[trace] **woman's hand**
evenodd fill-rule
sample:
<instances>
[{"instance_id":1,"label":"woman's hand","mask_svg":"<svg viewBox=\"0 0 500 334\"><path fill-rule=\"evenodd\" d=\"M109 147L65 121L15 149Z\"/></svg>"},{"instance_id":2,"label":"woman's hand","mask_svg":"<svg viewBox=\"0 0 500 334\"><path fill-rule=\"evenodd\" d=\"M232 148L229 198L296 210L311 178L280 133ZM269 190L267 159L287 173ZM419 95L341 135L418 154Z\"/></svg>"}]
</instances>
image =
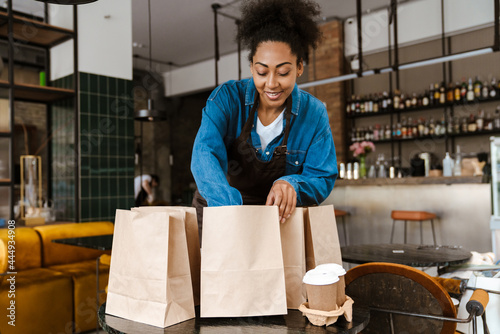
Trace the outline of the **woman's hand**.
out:
<instances>
[{"instance_id":1,"label":"woman's hand","mask_svg":"<svg viewBox=\"0 0 500 334\"><path fill-rule=\"evenodd\" d=\"M287 218L289 218L295 209L297 201L297 197L295 189L287 181L279 180L275 182L270 191L266 201L266 205L277 205L279 208L279 214L280 222L284 223Z\"/></svg>"}]
</instances>

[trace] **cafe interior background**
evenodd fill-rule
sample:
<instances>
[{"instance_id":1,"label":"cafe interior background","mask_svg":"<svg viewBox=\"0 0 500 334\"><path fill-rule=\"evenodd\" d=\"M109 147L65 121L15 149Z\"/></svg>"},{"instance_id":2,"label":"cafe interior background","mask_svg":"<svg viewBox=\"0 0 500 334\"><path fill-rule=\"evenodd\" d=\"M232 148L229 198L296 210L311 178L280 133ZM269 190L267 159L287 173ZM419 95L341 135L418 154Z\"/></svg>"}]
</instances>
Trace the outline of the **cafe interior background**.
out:
<instances>
[{"instance_id":1,"label":"cafe interior background","mask_svg":"<svg viewBox=\"0 0 500 334\"><path fill-rule=\"evenodd\" d=\"M190 171L191 150L207 97L216 85L228 80L251 77L245 49L240 51L235 38L241 0L100 0L79 6L47 5L35 0L5 0L0 2L0 224L7 229L15 219L17 225L45 226L71 222L114 222L116 210L134 207L134 176L154 173L161 178L155 190L155 205L190 205L196 185ZM500 135L500 55L499 0L371 0L367 1L317 0L323 10L319 22L324 38L297 84L324 102L329 116L341 174L325 203L348 212L344 225L338 221L340 245L390 243L393 210L415 210L435 213L436 244L484 253L495 251L499 261L500 227L497 175L497 143L489 138ZM78 304L92 310L93 317L81 320L62 302L70 296L54 284L58 317L86 331L95 328L95 302ZM373 142L376 150L354 158L352 145L364 141ZM408 243L421 244L419 224L408 225ZM422 237L424 243L432 243L434 233L425 222ZM403 224L396 225L395 242L403 242ZM447 154L463 168L444 166ZM153 119L137 117L143 110L155 111ZM34 319L32 324L53 321L39 310L41 320ZM95 282L95 261L91 262L88 276ZM74 295L95 297L95 288ZM101 230L112 231L112 223L98 223ZM19 248L18 259L35 257ZM9 20L10 8L20 20ZM49 239L43 247L53 247ZM9 37L9 28L17 32Z\"/></svg>"},{"instance_id":2,"label":"cafe interior background","mask_svg":"<svg viewBox=\"0 0 500 334\"><path fill-rule=\"evenodd\" d=\"M158 174L161 182L155 190L156 205L190 205L195 185L189 168L192 145L201 120L201 111L210 92L219 82L251 76L245 51L239 51L234 39L241 1L221 0L216 7L211 1L151 0L149 9L147 0L103 0L80 6L49 5L29 0L11 0L2 2L2 19L5 23L7 8L11 5L16 14L36 21L47 16L50 24L70 31L51 44L43 45L30 41L30 34L36 34L37 26L25 25L26 40L17 35L15 45L10 49L4 25L0 47L3 63L0 80L0 215L3 223L30 210L28 187L35 195L35 216L44 218L41 223L113 221L116 209L128 209L134 205L133 177L142 174ZM352 244L388 242L391 228L390 210L400 209L430 211L437 214L436 235L440 244L458 245L480 252L492 251L491 217L497 204L492 202L495 192L477 154L490 155L490 137L500 134L499 63L498 29L494 21L495 0L427 0L397 1L397 16L391 15L391 1L339 1L319 0L323 13L319 21L324 38L297 84L324 102L328 110L339 164L360 167L349 148L355 141L368 140L373 141L377 150L366 156L366 176L356 180L340 179L326 202L349 211L348 240ZM481 164L459 176L411 177L413 160L422 153L428 153L430 175L439 175L447 151L452 158ZM422 102L434 87L448 89L478 83L487 90L486 95L458 102ZM133 119L136 112L147 107L150 99L164 120L150 122ZM404 108L388 112L381 108L387 93L392 103L397 94ZM410 241L418 241L418 229L410 226ZM361 35L358 31L357 3L361 5ZM62 89L54 92L39 91L40 85ZM382 135L387 127L395 131L389 138ZM42 173L28 168L33 162ZM17 85L11 97L11 80ZM381 106L378 113L373 111L374 103ZM425 229L424 239L430 238L430 231ZM492 87L497 96L489 96Z\"/></svg>"}]
</instances>

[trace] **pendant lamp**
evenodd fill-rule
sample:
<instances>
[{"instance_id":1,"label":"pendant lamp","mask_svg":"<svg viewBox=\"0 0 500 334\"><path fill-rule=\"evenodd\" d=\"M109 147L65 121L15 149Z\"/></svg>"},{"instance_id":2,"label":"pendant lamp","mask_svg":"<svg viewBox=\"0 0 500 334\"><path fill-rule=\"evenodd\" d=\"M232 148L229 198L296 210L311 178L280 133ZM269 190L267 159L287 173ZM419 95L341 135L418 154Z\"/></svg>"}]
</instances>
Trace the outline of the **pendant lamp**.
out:
<instances>
[{"instance_id":1,"label":"pendant lamp","mask_svg":"<svg viewBox=\"0 0 500 334\"><path fill-rule=\"evenodd\" d=\"M37 0L37 1L45 3L63 5L78 5L91 3L96 1L98 0Z\"/></svg>"},{"instance_id":2,"label":"pendant lamp","mask_svg":"<svg viewBox=\"0 0 500 334\"><path fill-rule=\"evenodd\" d=\"M140 121L162 121L166 120L166 113L162 111L156 110L154 107L154 102L149 93L148 94L149 96L147 105L147 109L143 109L136 111L134 116L135 120ZM149 67L152 71L152 48L151 25L151 0L148 0L149 25Z\"/></svg>"}]
</instances>

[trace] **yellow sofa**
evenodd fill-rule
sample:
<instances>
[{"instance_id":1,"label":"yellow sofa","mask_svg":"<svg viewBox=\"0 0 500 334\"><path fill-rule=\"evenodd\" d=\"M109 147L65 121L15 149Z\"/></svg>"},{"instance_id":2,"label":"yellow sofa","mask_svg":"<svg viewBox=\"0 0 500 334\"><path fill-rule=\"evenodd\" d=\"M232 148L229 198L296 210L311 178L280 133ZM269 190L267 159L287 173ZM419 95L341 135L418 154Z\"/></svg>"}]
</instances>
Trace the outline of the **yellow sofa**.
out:
<instances>
[{"instance_id":1,"label":"yellow sofa","mask_svg":"<svg viewBox=\"0 0 500 334\"><path fill-rule=\"evenodd\" d=\"M0 270L3 274L0 278L0 315L4 320L0 321L0 333L24 334L79 333L96 328L96 258L103 254L110 254L110 252L54 243L54 239L99 235L113 233L114 225L110 222L93 222L91 223L80 223L58 224L33 227L17 227L14 234L7 229L0 229ZM100 289L107 285L109 266L100 266Z\"/></svg>"}]
</instances>

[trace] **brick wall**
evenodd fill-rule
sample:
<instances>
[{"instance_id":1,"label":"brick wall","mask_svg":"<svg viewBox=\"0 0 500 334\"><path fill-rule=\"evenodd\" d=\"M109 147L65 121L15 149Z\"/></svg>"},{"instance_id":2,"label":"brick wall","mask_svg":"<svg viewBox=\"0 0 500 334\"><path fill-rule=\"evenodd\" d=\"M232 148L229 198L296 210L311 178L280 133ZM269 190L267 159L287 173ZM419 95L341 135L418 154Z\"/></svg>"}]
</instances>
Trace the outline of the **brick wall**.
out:
<instances>
[{"instance_id":1,"label":"brick wall","mask_svg":"<svg viewBox=\"0 0 500 334\"><path fill-rule=\"evenodd\" d=\"M323 39L321 43L315 51L311 53L308 69L308 73L309 81L319 80L341 75L343 74L344 63L343 52L343 30L342 23L338 21L332 21L324 23L320 27L323 35ZM346 146L346 132L344 106L344 87L345 83L341 82L313 87L307 90L326 104L336 149L338 162L345 162L347 157Z\"/></svg>"}]
</instances>

